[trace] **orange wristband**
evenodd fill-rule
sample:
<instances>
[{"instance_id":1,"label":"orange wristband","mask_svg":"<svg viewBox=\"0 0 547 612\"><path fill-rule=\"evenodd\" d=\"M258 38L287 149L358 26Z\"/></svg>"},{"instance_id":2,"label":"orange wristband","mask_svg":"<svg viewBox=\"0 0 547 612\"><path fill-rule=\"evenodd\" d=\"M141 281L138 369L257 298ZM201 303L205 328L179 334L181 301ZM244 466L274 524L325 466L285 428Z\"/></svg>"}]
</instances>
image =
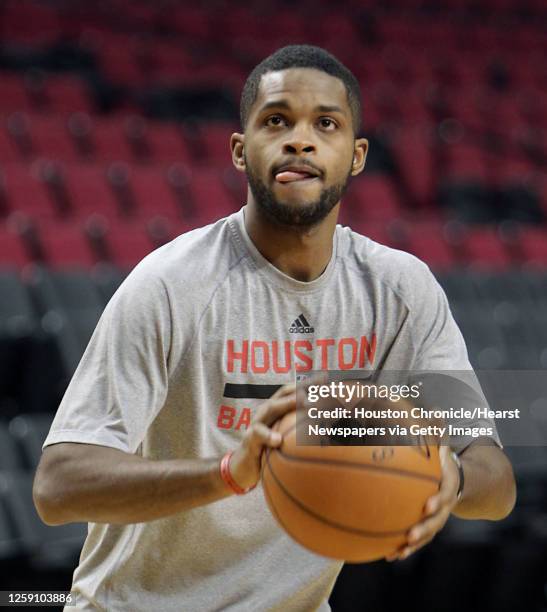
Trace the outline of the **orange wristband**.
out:
<instances>
[{"instance_id":1,"label":"orange wristband","mask_svg":"<svg viewBox=\"0 0 547 612\"><path fill-rule=\"evenodd\" d=\"M233 478L230 472L229 465L230 461L233 451L229 451L231 452L226 453L222 459L220 465L220 472L222 480L230 487L235 494L240 495L246 494L255 488L256 484L252 486L247 488L243 488L238 485Z\"/></svg>"}]
</instances>

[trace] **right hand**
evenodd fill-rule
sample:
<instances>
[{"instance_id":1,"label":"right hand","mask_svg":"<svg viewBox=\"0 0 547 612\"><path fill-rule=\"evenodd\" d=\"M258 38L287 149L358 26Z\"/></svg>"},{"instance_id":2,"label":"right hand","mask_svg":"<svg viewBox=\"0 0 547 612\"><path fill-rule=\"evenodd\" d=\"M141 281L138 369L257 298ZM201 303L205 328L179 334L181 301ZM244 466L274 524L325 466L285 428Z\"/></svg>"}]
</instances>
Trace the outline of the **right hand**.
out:
<instances>
[{"instance_id":1,"label":"right hand","mask_svg":"<svg viewBox=\"0 0 547 612\"><path fill-rule=\"evenodd\" d=\"M240 487L245 488L254 486L260 478L261 460L261 455L265 447L275 448L280 446L282 442L282 434L271 429L272 425L287 413L296 409L296 384L292 383L284 386L279 389L266 401L260 405L240 445L234 452L230 461L230 472L232 477Z\"/></svg>"}]
</instances>

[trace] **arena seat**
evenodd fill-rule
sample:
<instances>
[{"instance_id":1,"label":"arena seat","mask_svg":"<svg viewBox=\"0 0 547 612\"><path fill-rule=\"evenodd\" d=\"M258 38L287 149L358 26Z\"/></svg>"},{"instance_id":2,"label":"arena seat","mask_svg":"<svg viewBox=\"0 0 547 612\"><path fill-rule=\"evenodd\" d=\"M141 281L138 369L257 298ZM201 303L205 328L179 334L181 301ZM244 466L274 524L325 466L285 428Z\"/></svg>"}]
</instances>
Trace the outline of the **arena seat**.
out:
<instances>
[{"instance_id":1,"label":"arena seat","mask_svg":"<svg viewBox=\"0 0 547 612\"><path fill-rule=\"evenodd\" d=\"M109 262L119 267L124 270L129 270L135 266L138 262L153 250L153 245L149 237L146 232L144 224L140 221L132 223L111 221L109 224L105 238L110 256Z\"/></svg>"},{"instance_id":2,"label":"arena seat","mask_svg":"<svg viewBox=\"0 0 547 612\"><path fill-rule=\"evenodd\" d=\"M58 214L55 209L52 199L48 195L46 187L40 177L36 167L28 167L22 164L11 164L2 167L6 202L8 210L12 212L16 211L37 219L55 219Z\"/></svg>"},{"instance_id":3,"label":"arena seat","mask_svg":"<svg viewBox=\"0 0 547 612\"><path fill-rule=\"evenodd\" d=\"M547 265L547 231L543 228L529 228L522 231L520 239L520 247L522 252L523 262L529 265L544 267Z\"/></svg>"},{"instance_id":4,"label":"arena seat","mask_svg":"<svg viewBox=\"0 0 547 612\"><path fill-rule=\"evenodd\" d=\"M91 137L94 142L96 159L102 163L106 163L114 161L131 161L133 157L126 135L123 129L123 117L114 117L102 118L96 117L93 122L92 133Z\"/></svg>"},{"instance_id":5,"label":"arena seat","mask_svg":"<svg viewBox=\"0 0 547 612\"><path fill-rule=\"evenodd\" d=\"M232 164L232 160L230 146L230 140L232 133L241 131L239 126L227 124L216 124L212 123L200 129L200 136L202 140L203 150L203 160L209 167L213 166L219 169Z\"/></svg>"},{"instance_id":6,"label":"arena seat","mask_svg":"<svg viewBox=\"0 0 547 612\"><path fill-rule=\"evenodd\" d=\"M49 107L53 113L60 114L66 114L76 112L85 112L90 113L94 111L85 83L81 78L73 76L50 75L45 82L45 86Z\"/></svg>"},{"instance_id":7,"label":"arena seat","mask_svg":"<svg viewBox=\"0 0 547 612\"><path fill-rule=\"evenodd\" d=\"M451 268L457 263L453 249L443 236L442 225L434 223L430 224L409 224L409 229L407 240L408 250L414 255L425 262L436 271L441 271Z\"/></svg>"},{"instance_id":8,"label":"arena seat","mask_svg":"<svg viewBox=\"0 0 547 612\"><path fill-rule=\"evenodd\" d=\"M28 282L45 332L49 334L66 378L70 377L74 371L89 340L103 309L103 302L93 282L85 272L78 270L67 271L63 273L36 266L28 273Z\"/></svg>"},{"instance_id":9,"label":"arena seat","mask_svg":"<svg viewBox=\"0 0 547 612\"><path fill-rule=\"evenodd\" d=\"M419 124L416 126L399 128L395 133L391 141L392 148L397 166L398 173L401 179L403 188L409 194L411 203L413 208L432 207L435 187L434 170L433 136L430 124Z\"/></svg>"},{"instance_id":10,"label":"arena seat","mask_svg":"<svg viewBox=\"0 0 547 612\"><path fill-rule=\"evenodd\" d=\"M234 201L224 184L223 186L222 178L219 174L218 170L205 168L203 169L193 168L190 177L188 188L192 203L192 213L183 217L183 220L195 226L204 225L212 222L217 219L230 214L239 208L238 204Z\"/></svg>"},{"instance_id":11,"label":"arena seat","mask_svg":"<svg viewBox=\"0 0 547 612\"><path fill-rule=\"evenodd\" d=\"M32 105L27 93L23 77L18 73L9 73L3 72L1 77L2 81L2 96L0 96L0 116L10 114L15 111L19 111L24 113L28 112L32 112Z\"/></svg>"},{"instance_id":12,"label":"arena seat","mask_svg":"<svg viewBox=\"0 0 547 612\"><path fill-rule=\"evenodd\" d=\"M477 181L480 183L488 185L491 177L490 171L486 164L486 159L482 150L477 146L465 143L446 144L443 150L445 158L445 166L443 170L443 175L446 180L450 180L462 182Z\"/></svg>"},{"instance_id":13,"label":"arena seat","mask_svg":"<svg viewBox=\"0 0 547 612\"><path fill-rule=\"evenodd\" d=\"M511 262L511 258L500 239L495 228L486 227L488 228L470 228L466 230L464 242L461 247L464 252L464 256L467 262L475 267L482 267L499 269L503 270L509 266Z\"/></svg>"},{"instance_id":14,"label":"arena seat","mask_svg":"<svg viewBox=\"0 0 547 612\"><path fill-rule=\"evenodd\" d=\"M356 178L350 185L346 198L350 204L352 217L356 216L358 222L360 218L367 222L387 222L402 216L402 209L399 201L399 197L393 182L389 177L378 174Z\"/></svg>"},{"instance_id":15,"label":"arena seat","mask_svg":"<svg viewBox=\"0 0 547 612\"><path fill-rule=\"evenodd\" d=\"M108 219L117 218L124 214L112 188L107 181L106 170L103 166L92 164L71 164L65 166L65 178L68 195L76 218L84 219L96 213Z\"/></svg>"},{"instance_id":16,"label":"arena seat","mask_svg":"<svg viewBox=\"0 0 547 612\"><path fill-rule=\"evenodd\" d=\"M15 162L24 161L24 156L16 145L16 143L5 128L4 122L0 120L0 159L2 163L9 164Z\"/></svg>"},{"instance_id":17,"label":"arena seat","mask_svg":"<svg viewBox=\"0 0 547 612\"><path fill-rule=\"evenodd\" d=\"M78 153L68 132L66 124L60 117L54 116L43 116L35 114L29 116L29 129L34 146L35 155L61 161L78 161L79 157Z\"/></svg>"},{"instance_id":18,"label":"arena seat","mask_svg":"<svg viewBox=\"0 0 547 612\"><path fill-rule=\"evenodd\" d=\"M45 258L43 263L58 269L63 268L72 268L76 267L89 268L93 266L96 262L96 257L92 249L88 239L80 223L67 221L63 223L58 223L54 225L45 224L41 224L39 230L40 241L43 248Z\"/></svg>"},{"instance_id":19,"label":"arena seat","mask_svg":"<svg viewBox=\"0 0 547 612\"><path fill-rule=\"evenodd\" d=\"M130 167L130 172L129 181L132 186L136 203L136 214L143 219L150 219L156 216L162 216L168 219L176 220L181 217L181 212L174 192L167 181L166 168L159 166L153 166L151 167Z\"/></svg>"},{"instance_id":20,"label":"arena seat","mask_svg":"<svg viewBox=\"0 0 547 612\"><path fill-rule=\"evenodd\" d=\"M191 152L188 148L181 132L180 126L170 123L164 124L154 123L156 124L149 123L147 127L147 134L150 145L152 157L155 163L162 164L169 164L177 162L187 163L191 163Z\"/></svg>"}]
</instances>

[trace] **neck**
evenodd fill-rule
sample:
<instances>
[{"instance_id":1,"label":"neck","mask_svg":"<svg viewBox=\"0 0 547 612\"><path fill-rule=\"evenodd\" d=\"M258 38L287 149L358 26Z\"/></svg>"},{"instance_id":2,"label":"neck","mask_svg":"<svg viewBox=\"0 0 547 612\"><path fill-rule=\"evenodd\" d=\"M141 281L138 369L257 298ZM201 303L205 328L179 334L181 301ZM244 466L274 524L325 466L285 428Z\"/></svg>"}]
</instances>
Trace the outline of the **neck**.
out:
<instances>
[{"instance_id":1,"label":"neck","mask_svg":"<svg viewBox=\"0 0 547 612\"><path fill-rule=\"evenodd\" d=\"M319 277L328 265L332 256L333 238L339 210L339 203L335 206L323 221L315 227L309 228L294 228L278 225L265 218L250 197L244 211L245 225L248 235L260 253L273 265L288 276L300 281L309 282Z\"/></svg>"}]
</instances>

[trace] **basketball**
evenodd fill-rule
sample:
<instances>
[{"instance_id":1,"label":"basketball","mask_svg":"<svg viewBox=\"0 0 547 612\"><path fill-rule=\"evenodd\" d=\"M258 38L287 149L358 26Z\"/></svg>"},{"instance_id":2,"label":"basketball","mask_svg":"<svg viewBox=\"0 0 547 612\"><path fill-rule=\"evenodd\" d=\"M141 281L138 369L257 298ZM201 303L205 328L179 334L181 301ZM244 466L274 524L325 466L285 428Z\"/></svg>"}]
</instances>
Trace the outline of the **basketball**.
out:
<instances>
[{"instance_id":1,"label":"basketball","mask_svg":"<svg viewBox=\"0 0 547 612\"><path fill-rule=\"evenodd\" d=\"M296 444L296 412L290 412L275 424L273 429L283 434L281 447L265 451L262 461L262 484L267 503L272 514L280 525L294 540L315 553L348 562L366 562L380 559L392 553L405 543L408 530L422 518L425 502L438 491L441 479L441 470L438 446L425 444L408 446L305 446Z\"/></svg>"}]
</instances>

